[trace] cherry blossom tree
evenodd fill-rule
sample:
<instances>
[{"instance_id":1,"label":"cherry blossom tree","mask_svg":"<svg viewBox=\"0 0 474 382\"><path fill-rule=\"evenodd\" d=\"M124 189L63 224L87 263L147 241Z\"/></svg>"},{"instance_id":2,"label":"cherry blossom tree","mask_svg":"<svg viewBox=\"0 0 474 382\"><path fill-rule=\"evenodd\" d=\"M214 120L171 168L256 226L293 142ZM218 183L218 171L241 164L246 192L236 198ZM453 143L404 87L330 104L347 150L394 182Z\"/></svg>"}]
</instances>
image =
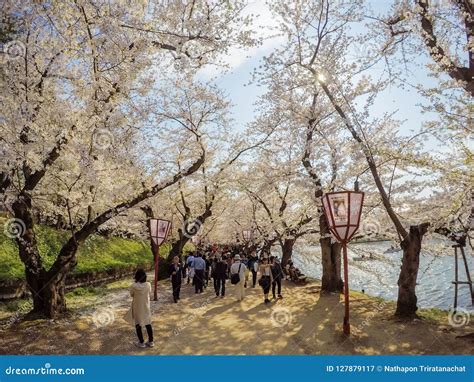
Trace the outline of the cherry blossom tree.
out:
<instances>
[{"instance_id":1,"label":"cherry blossom tree","mask_svg":"<svg viewBox=\"0 0 474 382\"><path fill-rule=\"evenodd\" d=\"M224 1L211 3L202 1L164 3L160 1L139 2L131 7L129 1L88 1L42 3L7 1L2 9L12 20L12 39L5 44L6 61L2 68L2 101L4 111L1 122L2 157L0 189L6 206L11 210L15 219L9 228L16 237L20 257L25 265L26 279L33 298L33 311L51 317L65 311L64 279L76 264L76 248L103 224L124 211L135 206L198 170L204 161L205 154L196 130L182 128L174 144L188 144L187 157L178 169L161 161L159 171L145 166L139 148L144 141L153 139L146 124L149 111L147 99L153 98L153 92L159 84L157 73L174 70L173 63L182 74L192 76L195 69L207 64L218 63L218 57L233 45L242 46L254 44L248 26L248 18L239 16L245 4L239 0L231 5ZM46 269L39 253L34 228L34 212L38 200L48 192L47 186L59 186L59 205L68 211L71 234L51 267ZM84 208L89 211L73 224L72 211ZM83 203L75 205L83 196Z\"/></svg>"},{"instance_id":2,"label":"cherry blossom tree","mask_svg":"<svg viewBox=\"0 0 474 382\"><path fill-rule=\"evenodd\" d=\"M317 2L305 1L289 4L282 2L272 2L272 9L275 15L281 22L281 32L287 39L287 44L277 49L265 58L263 67L258 74L263 81L272 80L280 84L282 90L278 94L285 94L291 89L305 89L298 91L318 95L324 95L323 99L314 97L315 106L322 108L323 113L314 113L312 118L331 113L324 107L327 103L338 118L340 124L352 140L354 150L363 155L359 158L365 161L379 194L380 200L398 235L403 252L402 266L398 283L399 291L396 314L405 317L413 317L417 309L415 288L422 240L427 231L429 222L415 223L408 219L402 218L402 209L398 207L393 195L393 177L386 177L386 161L394 162L396 171L415 165L429 155L410 151L409 139L393 136L388 130L393 124L389 115L381 119L371 117L371 108L376 97L381 94L391 79L388 72L376 81L367 74L367 70L377 64L378 57L373 58L366 54L360 59L352 59L351 49L361 50L369 42L364 34L351 33L351 26L363 19L364 9L360 1L348 1L335 5L330 2L322 0ZM386 158L390 139L392 147L400 143L407 149L398 158ZM306 162L306 168L311 171L311 167ZM318 180L317 176L313 173L312 178ZM359 102L359 106L356 110L355 102ZM388 134L384 140L381 134ZM317 188L322 186L316 182Z\"/></svg>"}]
</instances>

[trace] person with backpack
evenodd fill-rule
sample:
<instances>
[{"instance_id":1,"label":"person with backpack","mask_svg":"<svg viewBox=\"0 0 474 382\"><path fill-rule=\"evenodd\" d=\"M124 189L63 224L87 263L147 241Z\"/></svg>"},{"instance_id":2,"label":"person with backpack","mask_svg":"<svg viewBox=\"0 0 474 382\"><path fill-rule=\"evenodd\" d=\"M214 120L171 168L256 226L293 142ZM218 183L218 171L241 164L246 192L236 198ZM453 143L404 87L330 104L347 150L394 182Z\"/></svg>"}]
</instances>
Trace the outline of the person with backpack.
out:
<instances>
[{"instance_id":1,"label":"person with backpack","mask_svg":"<svg viewBox=\"0 0 474 382\"><path fill-rule=\"evenodd\" d=\"M220 260L216 260L213 271L214 286L216 295L216 297L225 297L225 285L227 273L227 259L224 254Z\"/></svg>"},{"instance_id":2,"label":"person with backpack","mask_svg":"<svg viewBox=\"0 0 474 382\"><path fill-rule=\"evenodd\" d=\"M276 288L278 291L278 297L279 299L283 298L281 294L281 283L283 276L283 271L281 265L276 256L271 256L270 258L272 277L273 277L272 288L272 294L274 299L276 299Z\"/></svg>"},{"instance_id":3,"label":"person with backpack","mask_svg":"<svg viewBox=\"0 0 474 382\"><path fill-rule=\"evenodd\" d=\"M266 256L261 259L261 263L259 265L258 270L261 276L259 280L259 285L262 287L264 295L264 301L266 304L271 302L270 301L268 297L271 285L272 285L273 279L272 272L268 257L267 258Z\"/></svg>"},{"instance_id":4,"label":"person with backpack","mask_svg":"<svg viewBox=\"0 0 474 382\"><path fill-rule=\"evenodd\" d=\"M245 296L245 286L244 288L246 267L241 261L240 255L234 255L234 262L230 268L230 274L231 282L235 287L235 295L238 301L242 301Z\"/></svg>"}]
</instances>

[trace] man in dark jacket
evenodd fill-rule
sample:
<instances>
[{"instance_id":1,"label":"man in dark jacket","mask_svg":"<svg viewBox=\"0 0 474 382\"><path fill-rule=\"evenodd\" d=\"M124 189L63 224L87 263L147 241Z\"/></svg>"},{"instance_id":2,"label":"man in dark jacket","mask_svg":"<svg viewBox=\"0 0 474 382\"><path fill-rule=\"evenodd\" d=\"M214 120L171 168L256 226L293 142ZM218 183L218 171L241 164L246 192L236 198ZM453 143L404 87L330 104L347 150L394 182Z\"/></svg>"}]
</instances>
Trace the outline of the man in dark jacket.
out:
<instances>
[{"instance_id":1,"label":"man in dark jacket","mask_svg":"<svg viewBox=\"0 0 474 382\"><path fill-rule=\"evenodd\" d=\"M270 258L271 266L271 270L273 278L272 286L272 290L273 298L276 299L276 288L278 291L278 298L283 298L281 294L281 283L283 276L283 271L281 265L276 257L272 256Z\"/></svg>"},{"instance_id":2,"label":"man in dark jacket","mask_svg":"<svg viewBox=\"0 0 474 382\"><path fill-rule=\"evenodd\" d=\"M179 257L175 256L172 263L169 268L170 278L172 284L173 296L174 302L177 303L180 298L180 293L181 285L182 281L183 269L182 265L180 264Z\"/></svg>"},{"instance_id":3,"label":"man in dark jacket","mask_svg":"<svg viewBox=\"0 0 474 382\"><path fill-rule=\"evenodd\" d=\"M227 259L224 254L221 259L215 264L215 267L213 272L214 284L215 289L216 297L220 296L223 297L225 296L225 283L227 274L227 270L228 266L227 263Z\"/></svg>"}]
</instances>

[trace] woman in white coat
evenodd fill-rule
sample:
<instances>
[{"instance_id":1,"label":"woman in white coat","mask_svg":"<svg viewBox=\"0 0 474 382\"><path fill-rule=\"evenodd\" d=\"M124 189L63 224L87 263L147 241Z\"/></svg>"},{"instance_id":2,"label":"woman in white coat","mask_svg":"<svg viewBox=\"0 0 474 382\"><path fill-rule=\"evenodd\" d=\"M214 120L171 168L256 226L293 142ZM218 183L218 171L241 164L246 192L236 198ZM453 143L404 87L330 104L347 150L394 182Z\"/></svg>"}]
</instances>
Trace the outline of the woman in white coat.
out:
<instances>
[{"instance_id":1,"label":"woman in white coat","mask_svg":"<svg viewBox=\"0 0 474 382\"><path fill-rule=\"evenodd\" d=\"M151 324L151 313L150 306L151 292L152 288L150 283L146 281L146 272L142 269L137 269L135 276L135 280L130 289L130 294L133 298L132 307L132 312L133 322L135 323L136 331L139 342L135 345L140 348L150 347L154 347L153 338L153 332ZM142 330L142 326L145 326L148 336L148 341L145 345Z\"/></svg>"}]
</instances>

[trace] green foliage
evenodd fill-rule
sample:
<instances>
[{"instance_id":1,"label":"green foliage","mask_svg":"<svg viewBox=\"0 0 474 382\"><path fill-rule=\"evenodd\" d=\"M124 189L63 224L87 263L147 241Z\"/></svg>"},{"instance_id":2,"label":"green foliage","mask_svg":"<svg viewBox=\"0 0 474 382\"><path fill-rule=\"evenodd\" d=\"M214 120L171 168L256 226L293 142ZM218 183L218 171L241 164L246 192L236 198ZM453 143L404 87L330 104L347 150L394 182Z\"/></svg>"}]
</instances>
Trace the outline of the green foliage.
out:
<instances>
[{"instance_id":1,"label":"green foliage","mask_svg":"<svg viewBox=\"0 0 474 382\"><path fill-rule=\"evenodd\" d=\"M77 257L78 262L72 274L85 273L95 271L104 271L132 266L150 267L153 263L153 259L148 241L133 240L116 237L107 238L92 234L78 250ZM19 257L17 245L14 240L6 237L2 229L0 233L0 280L24 279L24 266ZM47 270L52 265L61 247L70 235L68 231L60 231L44 226L36 226L35 231L37 236L39 252ZM170 249L170 245L163 245L160 249L160 257L166 257Z\"/></svg>"}]
</instances>

